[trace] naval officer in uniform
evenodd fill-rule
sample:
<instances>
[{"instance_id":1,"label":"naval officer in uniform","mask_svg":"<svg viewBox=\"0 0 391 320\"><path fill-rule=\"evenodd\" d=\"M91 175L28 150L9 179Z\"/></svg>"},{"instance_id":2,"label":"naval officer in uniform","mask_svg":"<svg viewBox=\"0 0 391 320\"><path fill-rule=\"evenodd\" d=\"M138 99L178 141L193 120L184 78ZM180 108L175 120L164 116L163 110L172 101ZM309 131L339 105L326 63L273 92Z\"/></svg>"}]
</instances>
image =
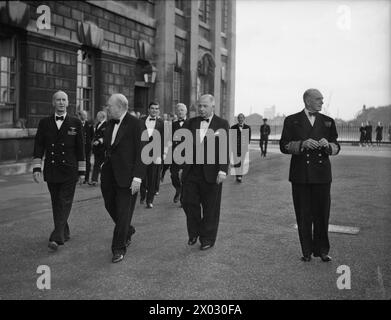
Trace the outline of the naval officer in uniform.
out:
<instances>
[{"instance_id":1,"label":"naval officer in uniform","mask_svg":"<svg viewBox=\"0 0 391 320\"><path fill-rule=\"evenodd\" d=\"M58 91L53 95L52 102L54 109L54 114L50 116L40 120L35 138L33 168L33 178L36 183L41 182L41 166L42 158L45 157L43 172L43 178L47 183L51 198L54 223L54 231L50 234L48 247L53 251L57 250L59 245L62 245L70 239L70 233L68 221L72 206L76 185L75 183L84 181L85 171L85 162L84 145L82 129L82 125L80 120L67 114L68 101L68 97L66 93L62 91Z\"/></svg>"},{"instance_id":2,"label":"naval officer in uniform","mask_svg":"<svg viewBox=\"0 0 391 320\"><path fill-rule=\"evenodd\" d=\"M293 203L297 221L299 237L303 254L302 261L309 262L312 254L316 257L320 257L323 262L331 261L329 254L330 246L328 236L328 229L330 210L330 190L332 178L330 161L329 156L337 155L341 149L337 140L338 136L334 119L320 113L323 103L323 95L316 89L307 89L303 96L305 107L301 112L289 116L285 119L280 142L280 149L283 154L291 154L289 180L292 186Z\"/></svg>"}]
</instances>

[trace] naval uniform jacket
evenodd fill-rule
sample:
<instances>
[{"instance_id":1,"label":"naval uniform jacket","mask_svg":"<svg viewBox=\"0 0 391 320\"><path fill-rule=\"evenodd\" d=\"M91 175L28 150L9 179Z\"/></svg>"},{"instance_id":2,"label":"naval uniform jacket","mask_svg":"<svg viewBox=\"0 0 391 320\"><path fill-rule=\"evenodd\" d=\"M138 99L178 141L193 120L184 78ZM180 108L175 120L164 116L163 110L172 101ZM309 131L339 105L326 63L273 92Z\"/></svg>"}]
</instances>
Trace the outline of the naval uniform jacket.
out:
<instances>
[{"instance_id":1,"label":"naval uniform jacket","mask_svg":"<svg viewBox=\"0 0 391 320\"><path fill-rule=\"evenodd\" d=\"M55 116L53 115L40 120L35 138L33 168L33 172L41 171L41 162L43 157L45 157L43 173L44 180L49 183L62 183L71 180L77 181L79 175L84 175L86 169L83 133L82 128L82 124L80 120L67 114L59 131L55 121Z\"/></svg>"},{"instance_id":2,"label":"naval uniform jacket","mask_svg":"<svg viewBox=\"0 0 391 320\"><path fill-rule=\"evenodd\" d=\"M329 156L338 154L340 150L340 146L337 140L338 135L336 129L335 123L333 119L325 115L318 113L315 119L314 125L312 126L304 110L300 112L289 116L285 119L283 129L280 141L280 149L282 153L288 154L292 154L290 166L289 179L292 183L303 184L320 184L331 183L332 179L331 166ZM310 138L318 141L323 138L327 139L329 145L328 149L308 150L302 148L302 142Z\"/></svg>"}]
</instances>

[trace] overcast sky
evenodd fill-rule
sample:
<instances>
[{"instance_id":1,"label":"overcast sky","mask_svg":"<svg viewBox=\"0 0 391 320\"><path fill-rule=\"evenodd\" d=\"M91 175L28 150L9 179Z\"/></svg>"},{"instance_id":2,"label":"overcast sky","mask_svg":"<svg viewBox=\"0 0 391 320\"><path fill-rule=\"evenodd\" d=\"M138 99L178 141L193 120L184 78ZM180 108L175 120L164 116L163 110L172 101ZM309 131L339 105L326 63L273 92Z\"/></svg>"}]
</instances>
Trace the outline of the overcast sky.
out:
<instances>
[{"instance_id":1,"label":"overcast sky","mask_svg":"<svg viewBox=\"0 0 391 320\"><path fill-rule=\"evenodd\" d=\"M368 1L339 1L317 0L289 1L237 0L236 93L236 101L235 114L242 112L246 114L255 113L263 114L264 108L275 104L278 114L288 114L296 112L303 108L302 95L305 89L313 87L319 89L324 96L324 107L328 105L329 115L347 120L352 119L365 103L368 107L391 104L390 48L391 28L390 18L391 1L372 0Z\"/></svg>"}]
</instances>

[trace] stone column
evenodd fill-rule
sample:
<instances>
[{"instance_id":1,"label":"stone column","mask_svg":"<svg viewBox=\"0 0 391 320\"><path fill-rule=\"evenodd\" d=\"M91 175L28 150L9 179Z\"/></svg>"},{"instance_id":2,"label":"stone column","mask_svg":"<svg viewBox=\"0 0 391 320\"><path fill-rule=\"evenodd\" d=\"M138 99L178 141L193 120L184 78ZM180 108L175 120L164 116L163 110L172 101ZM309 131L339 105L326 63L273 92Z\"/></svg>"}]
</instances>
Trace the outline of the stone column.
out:
<instances>
[{"instance_id":1,"label":"stone column","mask_svg":"<svg viewBox=\"0 0 391 320\"><path fill-rule=\"evenodd\" d=\"M212 37L212 53L215 59L214 85L215 109L215 113L220 116L222 108L227 108L228 106L220 106L221 97L220 99L221 89L221 34L222 12L222 5L221 1L215 1L214 4L215 5L214 12L214 22L211 27Z\"/></svg>"},{"instance_id":2,"label":"stone column","mask_svg":"<svg viewBox=\"0 0 391 320\"><path fill-rule=\"evenodd\" d=\"M198 5L198 1L189 1L188 14L190 18L189 37L189 47L188 51L189 57L188 61L189 61L188 71L189 73L187 78L190 80L190 84L189 97L189 104L188 109L190 110L196 108L197 99L196 95L197 89L197 70L199 46L199 20Z\"/></svg>"},{"instance_id":3,"label":"stone column","mask_svg":"<svg viewBox=\"0 0 391 320\"><path fill-rule=\"evenodd\" d=\"M229 103L227 115L229 115L228 121L232 124L234 119L235 99L235 70L236 48L236 0L227 1L229 6L228 32L227 36L228 56L228 72L227 76L228 80L227 89L228 99Z\"/></svg>"},{"instance_id":4,"label":"stone column","mask_svg":"<svg viewBox=\"0 0 391 320\"><path fill-rule=\"evenodd\" d=\"M176 58L175 53L175 0L166 0L164 1L156 1L156 40L155 47L156 57L157 77L155 87L155 96L160 104L161 114L172 112L173 86L173 72Z\"/></svg>"}]
</instances>

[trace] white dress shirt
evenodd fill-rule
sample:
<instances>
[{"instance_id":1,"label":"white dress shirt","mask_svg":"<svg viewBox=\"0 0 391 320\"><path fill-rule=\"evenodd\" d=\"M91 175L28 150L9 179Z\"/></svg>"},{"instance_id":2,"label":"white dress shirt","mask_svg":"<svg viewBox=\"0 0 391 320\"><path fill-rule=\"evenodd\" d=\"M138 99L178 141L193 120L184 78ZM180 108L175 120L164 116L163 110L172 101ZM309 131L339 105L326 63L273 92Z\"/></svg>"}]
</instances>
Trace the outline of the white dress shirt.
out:
<instances>
[{"instance_id":1,"label":"white dress shirt","mask_svg":"<svg viewBox=\"0 0 391 320\"><path fill-rule=\"evenodd\" d=\"M62 125L63 121L59 120L56 121L55 119L55 121L58 129L59 131ZM60 116L64 117L64 121L67 114L67 113L62 114L64 115L59 115L55 113L54 117L60 117Z\"/></svg>"},{"instance_id":2,"label":"white dress shirt","mask_svg":"<svg viewBox=\"0 0 391 320\"><path fill-rule=\"evenodd\" d=\"M145 121L146 127L148 132L148 136L151 137L153 135L153 131L154 131L157 119L157 117L154 117L155 120L154 121L150 121L151 116L148 116Z\"/></svg>"},{"instance_id":3,"label":"white dress shirt","mask_svg":"<svg viewBox=\"0 0 391 320\"><path fill-rule=\"evenodd\" d=\"M116 136L120 125L121 125L122 121L125 116L127 112L125 111L121 116L119 120L121 121L119 123L114 125L113 133L112 134L111 145L113 145L115 141Z\"/></svg>"},{"instance_id":4,"label":"white dress shirt","mask_svg":"<svg viewBox=\"0 0 391 320\"><path fill-rule=\"evenodd\" d=\"M310 115L309 112L310 112L306 107L304 110L307 116L307 117L311 124L311 126L313 126L315 121L315 117L314 115Z\"/></svg>"},{"instance_id":5,"label":"white dress shirt","mask_svg":"<svg viewBox=\"0 0 391 320\"><path fill-rule=\"evenodd\" d=\"M106 120L101 121L98 125L97 128L97 130L98 130Z\"/></svg>"},{"instance_id":6,"label":"white dress shirt","mask_svg":"<svg viewBox=\"0 0 391 320\"><path fill-rule=\"evenodd\" d=\"M213 117L214 114L212 112L212 115L208 118L209 120L209 122L205 121L201 121L199 133L200 135L200 142L202 143L204 138L206 134Z\"/></svg>"}]
</instances>

